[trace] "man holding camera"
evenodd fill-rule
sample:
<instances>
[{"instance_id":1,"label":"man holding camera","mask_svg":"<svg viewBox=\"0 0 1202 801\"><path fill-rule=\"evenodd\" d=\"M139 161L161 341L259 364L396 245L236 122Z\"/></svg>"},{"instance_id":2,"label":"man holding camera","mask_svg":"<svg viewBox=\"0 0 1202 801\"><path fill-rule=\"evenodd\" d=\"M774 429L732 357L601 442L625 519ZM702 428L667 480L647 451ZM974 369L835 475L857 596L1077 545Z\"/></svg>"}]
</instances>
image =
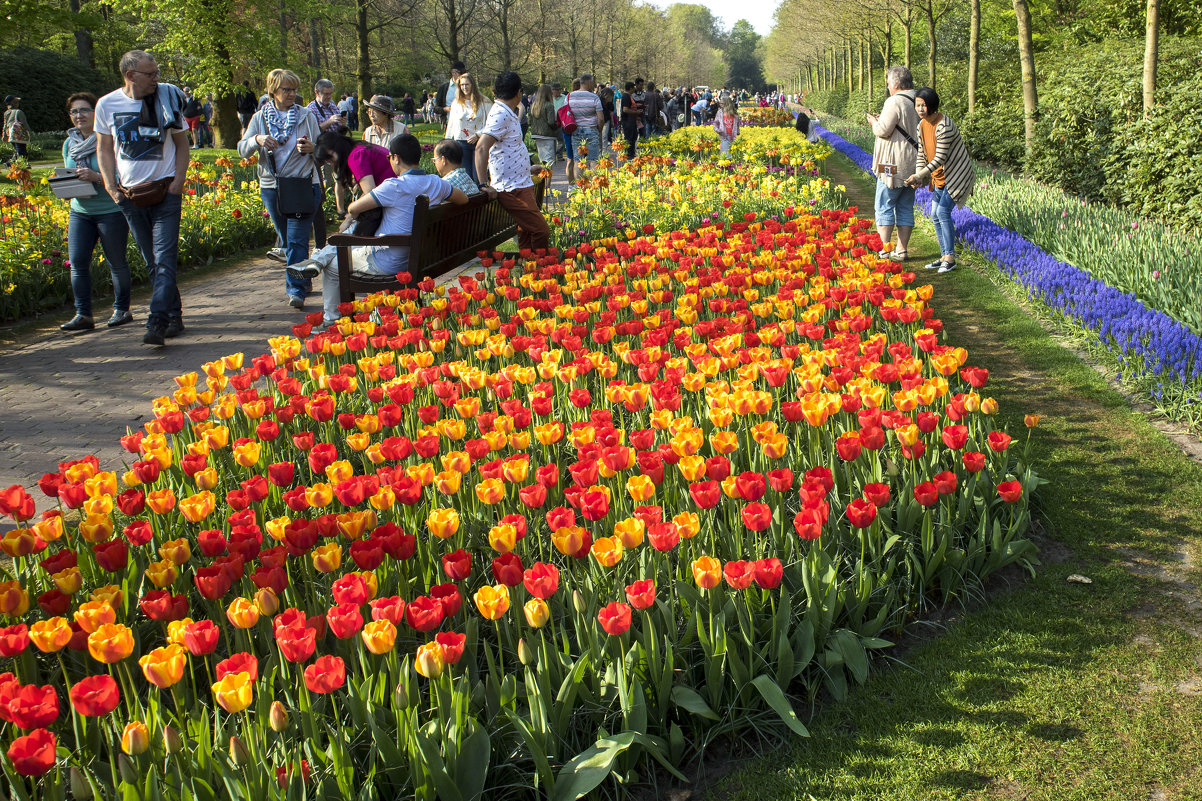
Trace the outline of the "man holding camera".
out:
<instances>
[{"instance_id":1,"label":"man holding camera","mask_svg":"<svg viewBox=\"0 0 1202 801\"><path fill-rule=\"evenodd\" d=\"M877 179L875 202L876 224L882 243L889 243L896 226L898 245L888 256L892 261L902 262L906 259L908 243L914 224L915 190L905 185L905 179L915 172L917 157L917 135L919 119L914 106L915 95L911 73L905 66L893 66L886 72L886 79L890 96L885 102L880 115L866 115L875 137L872 165L873 172Z\"/></svg>"}]
</instances>

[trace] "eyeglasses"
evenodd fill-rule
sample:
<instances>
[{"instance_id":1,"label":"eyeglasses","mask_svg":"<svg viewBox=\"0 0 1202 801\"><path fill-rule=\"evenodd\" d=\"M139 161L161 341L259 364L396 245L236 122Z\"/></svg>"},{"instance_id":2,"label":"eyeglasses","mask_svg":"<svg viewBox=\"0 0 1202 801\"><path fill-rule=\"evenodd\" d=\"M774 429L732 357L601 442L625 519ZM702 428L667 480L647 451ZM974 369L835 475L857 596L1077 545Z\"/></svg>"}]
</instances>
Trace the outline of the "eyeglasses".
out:
<instances>
[{"instance_id":1,"label":"eyeglasses","mask_svg":"<svg viewBox=\"0 0 1202 801\"><path fill-rule=\"evenodd\" d=\"M71 109L69 112L69 116L75 117L78 116L85 116L93 113L95 111L91 108L81 108L77 109Z\"/></svg>"},{"instance_id":2,"label":"eyeglasses","mask_svg":"<svg viewBox=\"0 0 1202 801\"><path fill-rule=\"evenodd\" d=\"M151 71L132 70L132 72L139 74L147 75L157 79L161 76L161 71L156 69L157 70Z\"/></svg>"},{"instance_id":3,"label":"eyeglasses","mask_svg":"<svg viewBox=\"0 0 1202 801\"><path fill-rule=\"evenodd\" d=\"M299 91L299 87L280 87L276 90L279 92L290 93L295 93Z\"/></svg>"}]
</instances>

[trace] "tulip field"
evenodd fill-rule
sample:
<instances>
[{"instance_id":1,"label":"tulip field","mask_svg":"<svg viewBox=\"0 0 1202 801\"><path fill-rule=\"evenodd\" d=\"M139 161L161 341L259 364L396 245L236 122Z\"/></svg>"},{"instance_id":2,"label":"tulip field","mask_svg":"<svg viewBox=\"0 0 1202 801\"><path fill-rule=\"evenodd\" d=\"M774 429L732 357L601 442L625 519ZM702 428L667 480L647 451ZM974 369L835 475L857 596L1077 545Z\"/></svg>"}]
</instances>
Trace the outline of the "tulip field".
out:
<instances>
[{"instance_id":1,"label":"tulip field","mask_svg":"<svg viewBox=\"0 0 1202 801\"><path fill-rule=\"evenodd\" d=\"M686 159L654 156L582 177L582 206L601 177L634 193L637 168L661 190L697 183L706 222L634 218L634 200L613 233L541 252L483 254L480 271L438 287L433 281L357 301L337 325L318 334L304 322L254 355L228 354L175 379L143 428L124 435L125 464L103 464L84 454L30 486L0 491L0 512L19 524L0 543L9 560L0 566L0 765L12 799L577 798L597 789L613 797L640 783L674 781L705 748L752 733L807 737L799 712L817 697L844 698L905 626L933 608L978 591L984 578L1011 564L1033 570L1029 503L1041 481L1025 457L1028 432L1004 432L986 372L943 334L934 289L884 255L871 221L844 207L811 168L772 173L758 156L718 173Z\"/></svg>"}]
</instances>

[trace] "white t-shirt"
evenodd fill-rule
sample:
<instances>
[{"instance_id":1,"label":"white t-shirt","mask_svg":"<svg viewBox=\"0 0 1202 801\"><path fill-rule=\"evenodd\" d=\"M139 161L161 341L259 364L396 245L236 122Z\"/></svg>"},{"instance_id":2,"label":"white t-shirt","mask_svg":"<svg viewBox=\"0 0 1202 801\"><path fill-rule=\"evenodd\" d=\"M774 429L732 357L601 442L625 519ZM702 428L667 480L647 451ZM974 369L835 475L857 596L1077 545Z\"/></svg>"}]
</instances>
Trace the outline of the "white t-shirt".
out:
<instances>
[{"instance_id":1,"label":"white t-shirt","mask_svg":"<svg viewBox=\"0 0 1202 801\"><path fill-rule=\"evenodd\" d=\"M383 209L383 215L375 236L411 234L416 199L422 195L428 196L431 207L448 199L453 189L452 185L435 175L430 175L419 170L408 172L395 178L390 178L374 188L370 194ZM401 272L408 266L409 246L395 247L376 247L373 256L376 266L393 274Z\"/></svg>"},{"instance_id":2,"label":"white t-shirt","mask_svg":"<svg viewBox=\"0 0 1202 801\"><path fill-rule=\"evenodd\" d=\"M492 137L496 142L489 152L488 162L491 185L499 192L508 192L533 185L530 169L530 155L524 143L520 122L516 113L503 102L497 100L490 110L484 127L479 133Z\"/></svg>"},{"instance_id":3,"label":"white t-shirt","mask_svg":"<svg viewBox=\"0 0 1202 801\"><path fill-rule=\"evenodd\" d=\"M169 84L159 84L159 115L167 117L173 123L169 127L148 129L141 125L143 100L130 97L120 88L100 98L95 107L95 132L113 137L117 177L121 185L129 187L176 176L176 145L173 133L182 129L182 94L178 88ZM164 107L173 111L164 113Z\"/></svg>"}]
</instances>

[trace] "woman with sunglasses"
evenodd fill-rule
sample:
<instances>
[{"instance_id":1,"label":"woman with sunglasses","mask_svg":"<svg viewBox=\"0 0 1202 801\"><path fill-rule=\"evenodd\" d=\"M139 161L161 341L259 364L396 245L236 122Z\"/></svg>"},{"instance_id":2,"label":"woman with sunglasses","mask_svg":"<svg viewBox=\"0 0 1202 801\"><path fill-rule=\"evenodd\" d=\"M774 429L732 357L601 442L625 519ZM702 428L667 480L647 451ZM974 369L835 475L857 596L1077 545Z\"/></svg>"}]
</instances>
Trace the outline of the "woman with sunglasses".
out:
<instances>
[{"instance_id":1,"label":"woman with sunglasses","mask_svg":"<svg viewBox=\"0 0 1202 801\"><path fill-rule=\"evenodd\" d=\"M68 229L68 254L76 313L70 321L59 327L68 333L94 329L92 304L93 296L91 269L94 249L99 240L111 274L114 290L114 311L107 324L110 328L133 322L130 306L131 274L126 254L129 230L125 216L105 190L96 155L97 138L94 131L94 110L97 99L89 93L73 93L67 100L67 110L74 127L70 129L62 150L64 167L74 170L77 178L96 185L95 195L71 199Z\"/></svg>"}]
</instances>

